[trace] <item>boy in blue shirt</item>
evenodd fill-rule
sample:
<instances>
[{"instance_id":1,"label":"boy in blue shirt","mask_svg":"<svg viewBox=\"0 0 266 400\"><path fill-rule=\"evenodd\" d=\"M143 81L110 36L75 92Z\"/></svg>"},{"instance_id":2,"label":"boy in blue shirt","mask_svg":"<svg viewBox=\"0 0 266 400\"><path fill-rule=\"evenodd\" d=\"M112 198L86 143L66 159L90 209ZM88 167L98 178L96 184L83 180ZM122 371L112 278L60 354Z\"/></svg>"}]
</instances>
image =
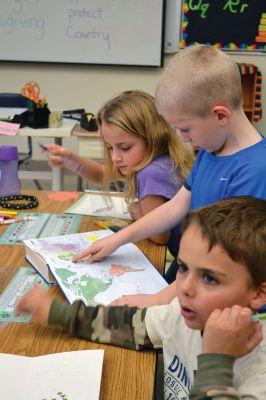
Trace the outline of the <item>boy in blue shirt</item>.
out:
<instances>
[{"instance_id":1,"label":"boy in blue shirt","mask_svg":"<svg viewBox=\"0 0 266 400\"><path fill-rule=\"evenodd\" d=\"M185 183L174 198L126 228L108 238L96 242L88 249L77 256L74 260L85 259L92 261L99 260L116 250L120 245L130 242L134 242L168 230L182 221L189 210L205 205L210 204L223 198L248 195L266 199L266 141L248 120L242 108L243 99L242 94L241 79L237 65L229 55L211 46L195 45L182 50L176 55L163 73L156 92L156 105L158 110L172 126L178 128L184 141L189 142L200 149L192 170ZM166 304L172 300L175 295L174 284L155 295L147 295L127 296L118 300L115 305L126 303L130 305L147 306L154 304Z\"/></svg>"},{"instance_id":2,"label":"boy in blue shirt","mask_svg":"<svg viewBox=\"0 0 266 400\"><path fill-rule=\"evenodd\" d=\"M36 287L22 299L18 307L20 312L30 312L34 322L53 325L59 325L73 335L100 343L108 343L138 350L163 348L164 360L164 400L247 399L266 400L266 320L262 323L252 321L252 314L266 302L266 271L265 267L266 251L266 201L250 197L236 197L229 199L225 199L211 205L190 212L185 218L178 259L178 269L175 285L175 298L170 304L141 309L136 307L121 306L115 307L105 306L87 307L80 300L71 305L61 303L39 287Z\"/></svg>"}]
</instances>

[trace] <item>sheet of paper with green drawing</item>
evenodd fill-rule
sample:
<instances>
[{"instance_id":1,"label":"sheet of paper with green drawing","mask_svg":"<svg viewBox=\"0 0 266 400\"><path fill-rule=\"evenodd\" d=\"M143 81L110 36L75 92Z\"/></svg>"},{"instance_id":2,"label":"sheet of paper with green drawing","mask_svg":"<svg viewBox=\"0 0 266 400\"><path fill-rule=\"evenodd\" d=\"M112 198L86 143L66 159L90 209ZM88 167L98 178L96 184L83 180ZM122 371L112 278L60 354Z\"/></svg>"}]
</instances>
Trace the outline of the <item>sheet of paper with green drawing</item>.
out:
<instances>
[{"instance_id":1,"label":"sheet of paper with green drawing","mask_svg":"<svg viewBox=\"0 0 266 400\"><path fill-rule=\"evenodd\" d=\"M98 400L99 398L104 350L81 350L79 351L74 351L51 354L34 357L29 357L18 355L0 353L0 375L2 384L1 387L1 399L12 400L26 400L30 399L39 400Z\"/></svg>"}]
</instances>

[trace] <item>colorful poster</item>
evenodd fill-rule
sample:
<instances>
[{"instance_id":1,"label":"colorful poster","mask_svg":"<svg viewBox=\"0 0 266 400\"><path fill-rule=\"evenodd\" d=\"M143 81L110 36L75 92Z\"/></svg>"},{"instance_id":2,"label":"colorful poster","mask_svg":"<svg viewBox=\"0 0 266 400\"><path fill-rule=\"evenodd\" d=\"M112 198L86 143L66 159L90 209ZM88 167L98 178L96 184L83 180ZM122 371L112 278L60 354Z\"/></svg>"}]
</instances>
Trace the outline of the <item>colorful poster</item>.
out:
<instances>
[{"instance_id":1,"label":"colorful poster","mask_svg":"<svg viewBox=\"0 0 266 400\"><path fill-rule=\"evenodd\" d=\"M235 1L227 0L183 0L182 13L181 35L180 46L182 48L198 43L208 44L225 50L246 51L266 51L266 2L261 0L239 0Z\"/></svg>"}]
</instances>

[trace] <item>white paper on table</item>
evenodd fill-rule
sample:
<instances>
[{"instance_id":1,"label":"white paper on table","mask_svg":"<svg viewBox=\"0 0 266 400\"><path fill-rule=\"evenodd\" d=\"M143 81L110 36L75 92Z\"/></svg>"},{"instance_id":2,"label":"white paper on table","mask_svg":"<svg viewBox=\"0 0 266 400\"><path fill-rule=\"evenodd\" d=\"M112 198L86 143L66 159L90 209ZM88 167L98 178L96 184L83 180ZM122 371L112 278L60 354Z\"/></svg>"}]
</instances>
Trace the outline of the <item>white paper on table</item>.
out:
<instances>
[{"instance_id":1,"label":"white paper on table","mask_svg":"<svg viewBox=\"0 0 266 400\"><path fill-rule=\"evenodd\" d=\"M103 359L104 350L82 350L51 354L35 357L29 357L0 353L0 374L1 398L7 400L50 399L61 399L64 394L66 399L77 400L98 400L99 398Z\"/></svg>"}]
</instances>

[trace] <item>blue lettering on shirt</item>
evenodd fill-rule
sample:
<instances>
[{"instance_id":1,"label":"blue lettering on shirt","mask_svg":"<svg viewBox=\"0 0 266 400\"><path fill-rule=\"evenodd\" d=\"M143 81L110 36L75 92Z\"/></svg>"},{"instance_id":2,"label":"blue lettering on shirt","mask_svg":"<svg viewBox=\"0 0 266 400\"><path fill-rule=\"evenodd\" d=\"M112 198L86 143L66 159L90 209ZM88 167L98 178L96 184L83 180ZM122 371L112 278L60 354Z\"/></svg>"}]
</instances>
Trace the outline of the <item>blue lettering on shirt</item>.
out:
<instances>
[{"instance_id":1,"label":"blue lettering on shirt","mask_svg":"<svg viewBox=\"0 0 266 400\"><path fill-rule=\"evenodd\" d=\"M189 400L189 391L191 387L191 383L188 374L188 372L185 366L182 362L177 355L174 355L173 359L165 371L164 378L164 400Z\"/></svg>"}]
</instances>

